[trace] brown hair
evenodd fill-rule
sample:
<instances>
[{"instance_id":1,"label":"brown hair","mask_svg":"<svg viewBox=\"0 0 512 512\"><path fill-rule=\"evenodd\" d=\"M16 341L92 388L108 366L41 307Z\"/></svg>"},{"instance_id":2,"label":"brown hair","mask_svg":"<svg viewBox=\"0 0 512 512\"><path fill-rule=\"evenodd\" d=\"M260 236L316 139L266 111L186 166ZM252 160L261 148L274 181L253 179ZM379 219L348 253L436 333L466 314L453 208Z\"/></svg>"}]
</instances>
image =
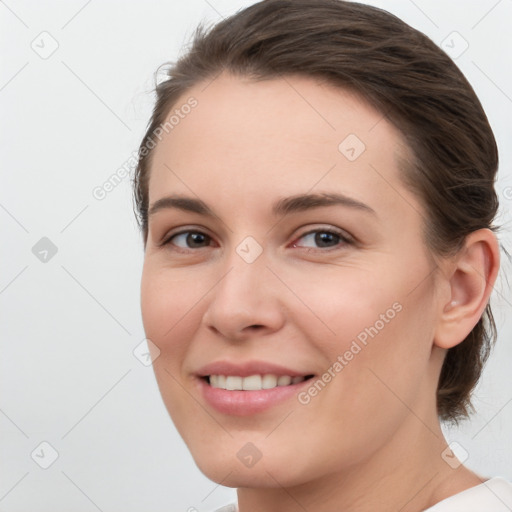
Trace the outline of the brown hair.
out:
<instances>
[{"instance_id":1,"label":"brown hair","mask_svg":"<svg viewBox=\"0 0 512 512\"><path fill-rule=\"evenodd\" d=\"M355 92L388 118L401 132L412 156L410 163L402 166L402 180L421 200L427 214L424 227L424 240L434 255L452 256L461 249L468 234L481 228L499 229L491 225L498 210L498 201L494 186L498 163L497 145L484 110L472 87L452 60L426 36L384 10L364 4L339 0L265 0L245 8L207 30L200 23L187 52L168 68L166 79L156 86L156 104L146 133L139 148L139 160L134 179L134 197L137 217L145 244L147 239L148 183L154 137L179 98L197 83L213 79L223 71L257 80L290 75L313 77ZM448 350L440 375L437 393L437 408L440 419L455 421L469 416L472 407L470 397L497 335L491 307L487 304L484 314L463 342Z\"/></svg>"}]
</instances>

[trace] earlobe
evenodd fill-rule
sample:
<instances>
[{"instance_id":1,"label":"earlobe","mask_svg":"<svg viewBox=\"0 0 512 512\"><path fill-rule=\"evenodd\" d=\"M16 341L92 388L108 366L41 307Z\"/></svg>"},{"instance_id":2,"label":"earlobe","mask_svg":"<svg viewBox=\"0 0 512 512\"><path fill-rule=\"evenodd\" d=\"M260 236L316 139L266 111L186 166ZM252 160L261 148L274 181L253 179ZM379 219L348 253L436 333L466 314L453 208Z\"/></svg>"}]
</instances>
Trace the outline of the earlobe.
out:
<instances>
[{"instance_id":1,"label":"earlobe","mask_svg":"<svg viewBox=\"0 0 512 512\"><path fill-rule=\"evenodd\" d=\"M439 347L447 349L451 348L464 340L479 320L482 315L489 300L499 269L499 247L496 237L492 231L485 228L473 232L466 237L466 242L460 253L455 259L449 277L450 296L448 301L443 305L434 336L434 344Z\"/></svg>"}]
</instances>

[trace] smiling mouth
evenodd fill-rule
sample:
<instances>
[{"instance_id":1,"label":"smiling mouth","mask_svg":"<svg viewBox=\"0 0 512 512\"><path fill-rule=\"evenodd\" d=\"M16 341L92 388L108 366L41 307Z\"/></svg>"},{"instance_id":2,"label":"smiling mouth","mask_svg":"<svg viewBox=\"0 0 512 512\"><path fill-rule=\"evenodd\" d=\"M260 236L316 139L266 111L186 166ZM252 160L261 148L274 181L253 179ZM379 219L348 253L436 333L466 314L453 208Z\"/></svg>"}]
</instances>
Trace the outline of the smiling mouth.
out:
<instances>
[{"instance_id":1,"label":"smiling mouth","mask_svg":"<svg viewBox=\"0 0 512 512\"><path fill-rule=\"evenodd\" d=\"M212 387L232 391L258 391L280 387L291 386L301 383L314 377L314 375L298 376L293 377L285 375L265 374L262 375L257 374L246 377L227 375L207 375L200 378Z\"/></svg>"}]
</instances>

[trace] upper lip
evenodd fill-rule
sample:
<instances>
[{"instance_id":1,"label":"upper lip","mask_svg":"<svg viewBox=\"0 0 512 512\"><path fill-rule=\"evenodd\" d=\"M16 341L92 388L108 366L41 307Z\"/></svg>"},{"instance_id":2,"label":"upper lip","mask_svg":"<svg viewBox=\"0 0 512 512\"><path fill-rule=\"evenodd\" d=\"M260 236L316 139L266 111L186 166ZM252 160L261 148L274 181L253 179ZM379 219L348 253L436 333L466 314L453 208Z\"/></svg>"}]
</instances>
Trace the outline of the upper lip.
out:
<instances>
[{"instance_id":1,"label":"upper lip","mask_svg":"<svg viewBox=\"0 0 512 512\"><path fill-rule=\"evenodd\" d=\"M269 362L252 360L254 361L248 361L235 363L228 361L218 361L210 363L200 368L197 372L198 377L203 377L213 375L222 375L246 377L253 375L260 375L271 374L279 376L286 375L291 377L313 375L313 372L304 372L292 369L276 364Z\"/></svg>"}]
</instances>

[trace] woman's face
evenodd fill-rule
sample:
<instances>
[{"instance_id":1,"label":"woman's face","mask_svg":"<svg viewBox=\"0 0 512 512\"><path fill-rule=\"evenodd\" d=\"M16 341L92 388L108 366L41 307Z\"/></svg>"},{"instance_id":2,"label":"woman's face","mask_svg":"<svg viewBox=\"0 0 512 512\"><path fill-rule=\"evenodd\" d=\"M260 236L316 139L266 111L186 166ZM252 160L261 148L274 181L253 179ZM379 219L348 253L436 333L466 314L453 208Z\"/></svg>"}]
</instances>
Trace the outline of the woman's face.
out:
<instances>
[{"instance_id":1,"label":"woman's face","mask_svg":"<svg viewBox=\"0 0 512 512\"><path fill-rule=\"evenodd\" d=\"M400 441L431 435L424 423L435 419L435 390L442 357L432 343L441 302L435 283L434 266L421 239L424 211L416 198L399 182L397 153L406 154L399 134L383 116L348 92L301 77L255 82L225 74L193 88L172 109L177 119L155 148L148 189L150 213L141 291L142 311L145 333L155 346L153 367L165 405L199 468L212 480L236 487L295 485L378 458L391 445L400 460ZM269 387L263 390L226 390L209 385L204 375L229 375L231 379L214 378L219 386ZM315 376L311 379L272 388L276 383L287 384L286 377ZM191 96L195 99L194 108L181 108ZM204 367L216 363L233 366Z\"/></svg>"}]
</instances>

